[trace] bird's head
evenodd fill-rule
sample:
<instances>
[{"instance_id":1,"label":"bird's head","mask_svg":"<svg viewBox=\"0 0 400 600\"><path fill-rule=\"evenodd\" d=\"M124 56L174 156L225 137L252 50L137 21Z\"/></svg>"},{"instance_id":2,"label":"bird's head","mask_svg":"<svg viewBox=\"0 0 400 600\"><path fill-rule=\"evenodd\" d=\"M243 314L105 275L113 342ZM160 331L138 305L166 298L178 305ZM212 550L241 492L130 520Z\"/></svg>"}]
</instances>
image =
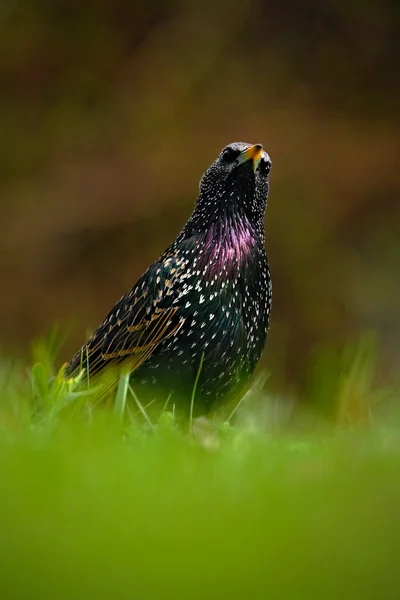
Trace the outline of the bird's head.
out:
<instances>
[{"instance_id":1,"label":"bird's head","mask_svg":"<svg viewBox=\"0 0 400 600\"><path fill-rule=\"evenodd\" d=\"M223 149L214 163L207 169L200 182L200 194L195 208L196 221L206 223L219 218L223 214L228 213L239 216L244 215L249 219L258 221L263 219L265 211L269 186L268 178L271 167L271 161L269 156L263 149L261 144L253 145L241 142L236 142L230 144Z\"/></svg>"}]
</instances>

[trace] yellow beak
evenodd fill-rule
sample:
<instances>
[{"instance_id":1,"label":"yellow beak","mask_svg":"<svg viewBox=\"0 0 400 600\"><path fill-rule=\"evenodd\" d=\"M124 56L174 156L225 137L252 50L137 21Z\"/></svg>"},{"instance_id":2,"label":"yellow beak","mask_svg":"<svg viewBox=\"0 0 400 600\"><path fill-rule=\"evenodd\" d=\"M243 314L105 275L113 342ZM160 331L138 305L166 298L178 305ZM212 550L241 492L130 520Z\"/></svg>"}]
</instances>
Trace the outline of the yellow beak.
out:
<instances>
[{"instance_id":1,"label":"yellow beak","mask_svg":"<svg viewBox=\"0 0 400 600\"><path fill-rule=\"evenodd\" d=\"M263 150L263 146L260 144L256 144L245 150L240 154L237 160L238 165L242 164L250 160L253 162L253 170L256 171L262 155Z\"/></svg>"}]
</instances>

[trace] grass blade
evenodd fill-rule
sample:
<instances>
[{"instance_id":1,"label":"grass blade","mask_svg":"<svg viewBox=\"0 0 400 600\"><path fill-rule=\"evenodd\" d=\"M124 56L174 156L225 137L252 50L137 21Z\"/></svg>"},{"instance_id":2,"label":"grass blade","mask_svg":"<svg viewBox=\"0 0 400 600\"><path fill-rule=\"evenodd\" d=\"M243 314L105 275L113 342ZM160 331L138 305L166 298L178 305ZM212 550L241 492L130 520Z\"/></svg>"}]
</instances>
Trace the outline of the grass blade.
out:
<instances>
[{"instance_id":1,"label":"grass blade","mask_svg":"<svg viewBox=\"0 0 400 600\"><path fill-rule=\"evenodd\" d=\"M190 407L190 421L189 426L190 434L194 433L193 432L193 422L194 408L195 396L199 379L203 364L204 360L204 351L201 356L200 362L193 388L192 393Z\"/></svg>"},{"instance_id":2,"label":"grass blade","mask_svg":"<svg viewBox=\"0 0 400 600\"><path fill-rule=\"evenodd\" d=\"M126 403L127 394L129 386L130 371L125 369L121 371L120 377L115 400L114 407L114 414L122 421L124 415Z\"/></svg>"}]
</instances>

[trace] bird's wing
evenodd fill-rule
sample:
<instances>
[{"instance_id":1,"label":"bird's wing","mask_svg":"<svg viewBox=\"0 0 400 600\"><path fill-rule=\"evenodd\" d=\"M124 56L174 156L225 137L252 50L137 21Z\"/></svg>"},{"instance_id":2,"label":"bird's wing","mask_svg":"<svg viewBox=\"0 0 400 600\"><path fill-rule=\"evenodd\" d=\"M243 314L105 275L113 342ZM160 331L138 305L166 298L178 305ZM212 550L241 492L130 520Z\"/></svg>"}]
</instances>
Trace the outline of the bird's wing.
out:
<instances>
[{"instance_id":1,"label":"bird's wing","mask_svg":"<svg viewBox=\"0 0 400 600\"><path fill-rule=\"evenodd\" d=\"M178 294L179 284L184 273L184 264L182 260L170 255L151 266L139 280L132 290L123 296L110 312L101 325L66 367L67 375L73 374L80 369L87 369L91 378L109 367L126 364L131 372L138 368L152 353L161 342L177 333L186 319L178 313L178 306L172 302Z\"/></svg>"}]
</instances>

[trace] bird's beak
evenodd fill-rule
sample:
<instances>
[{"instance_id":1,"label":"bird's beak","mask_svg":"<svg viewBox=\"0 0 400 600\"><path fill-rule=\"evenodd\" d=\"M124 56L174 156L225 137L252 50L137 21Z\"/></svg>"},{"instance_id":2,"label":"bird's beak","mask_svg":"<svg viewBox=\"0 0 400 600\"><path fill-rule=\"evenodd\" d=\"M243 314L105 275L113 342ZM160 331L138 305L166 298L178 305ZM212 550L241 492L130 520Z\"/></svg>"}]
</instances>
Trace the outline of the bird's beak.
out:
<instances>
[{"instance_id":1,"label":"bird's beak","mask_svg":"<svg viewBox=\"0 0 400 600\"><path fill-rule=\"evenodd\" d=\"M236 161L238 166L246 162L251 160L253 164L253 171L255 172L257 169L262 156L263 148L261 144L256 144L245 150L240 154Z\"/></svg>"}]
</instances>

